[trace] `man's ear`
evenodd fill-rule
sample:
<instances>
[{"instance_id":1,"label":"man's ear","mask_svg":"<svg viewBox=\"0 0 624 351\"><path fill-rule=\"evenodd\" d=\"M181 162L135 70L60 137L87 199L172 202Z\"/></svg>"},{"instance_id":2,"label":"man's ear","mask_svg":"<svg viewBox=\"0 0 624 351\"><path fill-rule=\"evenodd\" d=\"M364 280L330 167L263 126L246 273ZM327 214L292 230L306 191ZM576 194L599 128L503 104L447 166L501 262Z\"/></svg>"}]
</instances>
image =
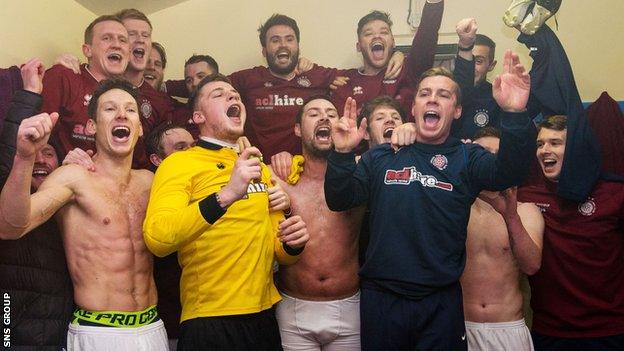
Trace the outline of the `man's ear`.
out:
<instances>
[{"instance_id":1,"label":"man's ear","mask_svg":"<svg viewBox=\"0 0 624 351\"><path fill-rule=\"evenodd\" d=\"M83 44L82 47L82 52L84 56L88 59L92 58L91 57L91 45L87 44Z\"/></svg>"},{"instance_id":2,"label":"man's ear","mask_svg":"<svg viewBox=\"0 0 624 351\"><path fill-rule=\"evenodd\" d=\"M459 119L461 117L462 111L462 107L461 105L457 105L455 108L455 113L453 117L453 119Z\"/></svg>"},{"instance_id":3,"label":"man's ear","mask_svg":"<svg viewBox=\"0 0 624 351\"><path fill-rule=\"evenodd\" d=\"M299 123L295 123L294 130L295 135L301 138L301 124Z\"/></svg>"},{"instance_id":4,"label":"man's ear","mask_svg":"<svg viewBox=\"0 0 624 351\"><path fill-rule=\"evenodd\" d=\"M150 154L149 157L150 161L154 166L158 167L162 161L161 159L158 155L154 154Z\"/></svg>"},{"instance_id":5,"label":"man's ear","mask_svg":"<svg viewBox=\"0 0 624 351\"><path fill-rule=\"evenodd\" d=\"M362 52L362 50L359 42L360 41L356 42L356 48L357 52Z\"/></svg>"},{"instance_id":6,"label":"man's ear","mask_svg":"<svg viewBox=\"0 0 624 351\"><path fill-rule=\"evenodd\" d=\"M368 141L370 141L371 140L368 128L365 130L364 139Z\"/></svg>"},{"instance_id":7,"label":"man's ear","mask_svg":"<svg viewBox=\"0 0 624 351\"><path fill-rule=\"evenodd\" d=\"M193 123L197 125L203 124L205 121L206 120L204 115L199 111L194 111L191 118L192 118Z\"/></svg>"},{"instance_id":8,"label":"man's ear","mask_svg":"<svg viewBox=\"0 0 624 351\"><path fill-rule=\"evenodd\" d=\"M262 53L263 57L267 58L265 57L267 57L267 52L265 47L262 47Z\"/></svg>"},{"instance_id":9,"label":"man's ear","mask_svg":"<svg viewBox=\"0 0 624 351\"><path fill-rule=\"evenodd\" d=\"M139 137L142 137L144 133L143 130L142 123L140 123L139 126Z\"/></svg>"},{"instance_id":10,"label":"man's ear","mask_svg":"<svg viewBox=\"0 0 624 351\"><path fill-rule=\"evenodd\" d=\"M497 63L497 61L495 60L489 65L488 69L488 73L489 72L493 71Z\"/></svg>"},{"instance_id":11,"label":"man's ear","mask_svg":"<svg viewBox=\"0 0 624 351\"><path fill-rule=\"evenodd\" d=\"M88 135L95 135L96 133L96 124L95 120L91 119L88 119L86 125L85 130L85 134Z\"/></svg>"}]
</instances>

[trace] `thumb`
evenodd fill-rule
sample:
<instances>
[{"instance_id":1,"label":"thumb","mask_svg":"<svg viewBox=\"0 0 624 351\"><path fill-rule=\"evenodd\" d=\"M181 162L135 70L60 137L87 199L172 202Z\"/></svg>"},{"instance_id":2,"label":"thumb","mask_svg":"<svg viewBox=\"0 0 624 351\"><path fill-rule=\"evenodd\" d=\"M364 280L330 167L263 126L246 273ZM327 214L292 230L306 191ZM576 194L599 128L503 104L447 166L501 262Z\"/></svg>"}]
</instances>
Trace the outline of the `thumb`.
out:
<instances>
[{"instance_id":1,"label":"thumb","mask_svg":"<svg viewBox=\"0 0 624 351\"><path fill-rule=\"evenodd\" d=\"M363 136L365 134L367 127L367 119L365 116L361 121L358 129L358 133Z\"/></svg>"},{"instance_id":2,"label":"thumb","mask_svg":"<svg viewBox=\"0 0 624 351\"><path fill-rule=\"evenodd\" d=\"M54 112L49 115L51 120L52 126L53 127L55 126L59 118L59 114L56 112Z\"/></svg>"},{"instance_id":3,"label":"thumb","mask_svg":"<svg viewBox=\"0 0 624 351\"><path fill-rule=\"evenodd\" d=\"M493 89L497 90L501 88L501 85L502 81L500 75L496 77L493 83Z\"/></svg>"}]
</instances>

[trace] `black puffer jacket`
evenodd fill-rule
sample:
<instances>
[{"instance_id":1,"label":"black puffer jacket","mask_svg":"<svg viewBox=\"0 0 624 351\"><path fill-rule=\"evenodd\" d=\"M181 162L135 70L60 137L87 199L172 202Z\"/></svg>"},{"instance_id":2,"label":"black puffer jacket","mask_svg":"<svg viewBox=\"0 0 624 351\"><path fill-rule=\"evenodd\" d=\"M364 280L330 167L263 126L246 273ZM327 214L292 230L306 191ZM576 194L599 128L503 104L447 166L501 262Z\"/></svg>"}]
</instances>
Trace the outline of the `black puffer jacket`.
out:
<instances>
[{"instance_id":1,"label":"black puffer jacket","mask_svg":"<svg viewBox=\"0 0 624 351\"><path fill-rule=\"evenodd\" d=\"M18 240L0 240L0 295L7 293L10 297L10 337L11 349L20 350L59 350L59 346L65 344L67 327L73 308L73 296L72 285L67 268L61 237L54 219L50 220ZM21 90L15 93L7 114L0 139L0 180L3 185L13 162L17 129L21 120L37 113L41 103L41 96Z\"/></svg>"}]
</instances>

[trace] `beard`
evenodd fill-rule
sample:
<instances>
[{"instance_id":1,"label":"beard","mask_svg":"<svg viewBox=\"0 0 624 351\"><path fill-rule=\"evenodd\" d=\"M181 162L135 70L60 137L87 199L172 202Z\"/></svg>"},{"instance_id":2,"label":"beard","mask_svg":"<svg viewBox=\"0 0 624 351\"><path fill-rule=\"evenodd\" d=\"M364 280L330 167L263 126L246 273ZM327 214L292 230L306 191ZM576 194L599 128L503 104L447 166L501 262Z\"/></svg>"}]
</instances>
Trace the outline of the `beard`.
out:
<instances>
[{"instance_id":1,"label":"beard","mask_svg":"<svg viewBox=\"0 0 624 351\"><path fill-rule=\"evenodd\" d=\"M291 53L290 59L291 57L290 63L286 66L281 66L276 63L277 59L276 55L271 54L267 53L267 62L269 69L275 73L282 75L287 75L294 71L298 63L299 51L298 51Z\"/></svg>"}]
</instances>

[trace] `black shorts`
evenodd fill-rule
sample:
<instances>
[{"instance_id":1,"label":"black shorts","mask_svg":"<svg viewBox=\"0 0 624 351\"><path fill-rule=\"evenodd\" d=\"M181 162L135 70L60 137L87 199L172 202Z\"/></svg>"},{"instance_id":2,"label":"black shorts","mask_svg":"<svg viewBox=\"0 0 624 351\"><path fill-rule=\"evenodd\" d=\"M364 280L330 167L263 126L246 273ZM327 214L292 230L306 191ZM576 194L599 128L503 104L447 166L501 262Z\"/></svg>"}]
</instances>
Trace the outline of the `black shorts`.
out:
<instances>
[{"instance_id":1,"label":"black shorts","mask_svg":"<svg viewBox=\"0 0 624 351\"><path fill-rule=\"evenodd\" d=\"M263 351L281 351L282 349L278 325L275 316L275 309L273 308L258 313L241 315L210 317L204 317L187 320L181 323L177 347L178 351L248 351L254 350Z\"/></svg>"},{"instance_id":2,"label":"black shorts","mask_svg":"<svg viewBox=\"0 0 624 351\"><path fill-rule=\"evenodd\" d=\"M585 338L564 338L547 336L532 332L532 336L534 347L536 351L620 351L624 350L624 334L603 337Z\"/></svg>"}]
</instances>

